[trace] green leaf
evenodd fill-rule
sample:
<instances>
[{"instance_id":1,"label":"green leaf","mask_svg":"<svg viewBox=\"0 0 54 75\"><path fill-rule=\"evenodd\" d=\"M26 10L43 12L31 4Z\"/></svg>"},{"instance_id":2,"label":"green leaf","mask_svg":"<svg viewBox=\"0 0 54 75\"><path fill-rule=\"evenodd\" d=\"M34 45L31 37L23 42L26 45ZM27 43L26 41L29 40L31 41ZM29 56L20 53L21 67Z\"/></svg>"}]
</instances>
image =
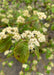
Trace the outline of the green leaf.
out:
<instances>
[{"instance_id":1,"label":"green leaf","mask_svg":"<svg viewBox=\"0 0 54 75\"><path fill-rule=\"evenodd\" d=\"M46 0L42 0L43 4L45 1Z\"/></svg>"},{"instance_id":2,"label":"green leaf","mask_svg":"<svg viewBox=\"0 0 54 75\"><path fill-rule=\"evenodd\" d=\"M35 44L35 53L37 56L38 59L40 56L39 50L37 46Z\"/></svg>"},{"instance_id":3,"label":"green leaf","mask_svg":"<svg viewBox=\"0 0 54 75\"><path fill-rule=\"evenodd\" d=\"M5 39L0 40L0 53L1 53L9 49L12 44L11 39L12 38L8 37Z\"/></svg>"},{"instance_id":4,"label":"green leaf","mask_svg":"<svg viewBox=\"0 0 54 75\"><path fill-rule=\"evenodd\" d=\"M24 69L24 71L29 71L30 67L28 64L27 68Z\"/></svg>"},{"instance_id":5,"label":"green leaf","mask_svg":"<svg viewBox=\"0 0 54 75\"><path fill-rule=\"evenodd\" d=\"M19 41L17 45L15 46L14 51L14 55L16 59L22 63L28 62L27 61L29 57L29 53L28 46L28 42L24 40L20 40L22 41Z\"/></svg>"},{"instance_id":6,"label":"green leaf","mask_svg":"<svg viewBox=\"0 0 54 75\"><path fill-rule=\"evenodd\" d=\"M54 30L54 25L52 25L51 28L51 30Z\"/></svg>"},{"instance_id":7,"label":"green leaf","mask_svg":"<svg viewBox=\"0 0 54 75\"><path fill-rule=\"evenodd\" d=\"M52 13L54 13L54 7L52 7L51 11L52 9Z\"/></svg>"},{"instance_id":8,"label":"green leaf","mask_svg":"<svg viewBox=\"0 0 54 75\"><path fill-rule=\"evenodd\" d=\"M50 72L50 70L47 70L46 73L49 74Z\"/></svg>"}]
</instances>

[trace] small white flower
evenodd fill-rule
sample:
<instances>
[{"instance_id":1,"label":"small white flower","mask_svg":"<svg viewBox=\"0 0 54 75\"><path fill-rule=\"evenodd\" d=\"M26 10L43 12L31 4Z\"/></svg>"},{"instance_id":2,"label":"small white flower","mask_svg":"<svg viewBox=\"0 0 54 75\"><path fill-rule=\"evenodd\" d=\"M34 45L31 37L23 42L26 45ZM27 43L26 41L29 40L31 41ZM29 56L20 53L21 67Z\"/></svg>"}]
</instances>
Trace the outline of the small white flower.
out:
<instances>
[{"instance_id":1,"label":"small white flower","mask_svg":"<svg viewBox=\"0 0 54 75\"><path fill-rule=\"evenodd\" d=\"M12 40L13 45L15 42L15 40Z\"/></svg>"},{"instance_id":2,"label":"small white flower","mask_svg":"<svg viewBox=\"0 0 54 75\"><path fill-rule=\"evenodd\" d=\"M12 38L16 40L17 41L18 41L22 38L21 37L17 32Z\"/></svg>"},{"instance_id":3,"label":"small white flower","mask_svg":"<svg viewBox=\"0 0 54 75\"><path fill-rule=\"evenodd\" d=\"M18 33L18 28L16 27L12 27L12 30L15 30L13 31Z\"/></svg>"},{"instance_id":4,"label":"small white flower","mask_svg":"<svg viewBox=\"0 0 54 75\"><path fill-rule=\"evenodd\" d=\"M8 14L7 18L13 18L13 15L12 14Z\"/></svg>"},{"instance_id":5,"label":"small white flower","mask_svg":"<svg viewBox=\"0 0 54 75\"><path fill-rule=\"evenodd\" d=\"M47 29L44 27L42 28L43 32L47 32Z\"/></svg>"},{"instance_id":6,"label":"small white flower","mask_svg":"<svg viewBox=\"0 0 54 75\"><path fill-rule=\"evenodd\" d=\"M47 23L44 24L45 27L49 27L51 25Z\"/></svg>"},{"instance_id":7,"label":"small white flower","mask_svg":"<svg viewBox=\"0 0 54 75\"><path fill-rule=\"evenodd\" d=\"M0 72L0 75L4 75L4 73L2 69Z\"/></svg>"},{"instance_id":8,"label":"small white flower","mask_svg":"<svg viewBox=\"0 0 54 75\"><path fill-rule=\"evenodd\" d=\"M28 71L26 75L31 75L30 71L29 73Z\"/></svg>"},{"instance_id":9,"label":"small white flower","mask_svg":"<svg viewBox=\"0 0 54 75\"><path fill-rule=\"evenodd\" d=\"M40 45L37 39L35 38L31 38L29 42L35 44L36 46L40 46Z\"/></svg>"},{"instance_id":10,"label":"small white flower","mask_svg":"<svg viewBox=\"0 0 54 75\"><path fill-rule=\"evenodd\" d=\"M25 19L21 16L20 15L17 19L17 23L25 23Z\"/></svg>"},{"instance_id":11,"label":"small white flower","mask_svg":"<svg viewBox=\"0 0 54 75\"><path fill-rule=\"evenodd\" d=\"M45 42L46 40L45 35L41 34L39 35L38 36L38 41L41 42Z\"/></svg>"},{"instance_id":12,"label":"small white flower","mask_svg":"<svg viewBox=\"0 0 54 75\"><path fill-rule=\"evenodd\" d=\"M47 70L51 70L51 67L49 66L47 66Z\"/></svg>"},{"instance_id":13,"label":"small white flower","mask_svg":"<svg viewBox=\"0 0 54 75\"><path fill-rule=\"evenodd\" d=\"M38 12L35 10L33 12L34 15L37 15Z\"/></svg>"},{"instance_id":14,"label":"small white flower","mask_svg":"<svg viewBox=\"0 0 54 75\"><path fill-rule=\"evenodd\" d=\"M54 7L54 4L52 4L52 7Z\"/></svg>"},{"instance_id":15,"label":"small white flower","mask_svg":"<svg viewBox=\"0 0 54 75\"><path fill-rule=\"evenodd\" d=\"M41 73L40 73L37 75L45 75Z\"/></svg>"},{"instance_id":16,"label":"small white flower","mask_svg":"<svg viewBox=\"0 0 54 75\"><path fill-rule=\"evenodd\" d=\"M44 14L46 13L40 12L37 13L39 19L44 20L42 19L46 19L47 16Z\"/></svg>"},{"instance_id":17,"label":"small white flower","mask_svg":"<svg viewBox=\"0 0 54 75\"><path fill-rule=\"evenodd\" d=\"M14 11L11 9L7 11L10 13L12 13Z\"/></svg>"},{"instance_id":18,"label":"small white flower","mask_svg":"<svg viewBox=\"0 0 54 75\"><path fill-rule=\"evenodd\" d=\"M34 64L32 67L33 72L34 71L36 71L36 66Z\"/></svg>"},{"instance_id":19,"label":"small white flower","mask_svg":"<svg viewBox=\"0 0 54 75\"><path fill-rule=\"evenodd\" d=\"M31 33L32 34L28 35L27 34L28 38L33 38L35 36Z\"/></svg>"},{"instance_id":20,"label":"small white flower","mask_svg":"<svg viewBox=\"0 0 54 75\"><path fill-rule=\"evenodd\" d=\"M41 56L37 59L41 60L43 58Z\"/></svg>"},{"instance_id":21,"label":"small white flower","mask_svg":"<svg viewBox=\"0 0 54 75\"><path fill-rule=\"evenodd\" d=\"M46 49L45 48L41 49L45 52L46 52Z\"/></svg>"},{"instance_id":22,"label":"small white flower","mask_svg":"<svg viewBox=\"0 0 54 75\"><path fill-rule=\"evenodd\" d=\"M5 33L4 32L0 32L0 39L1 39L5 38L4 39L9 35L5 35Z\"/></svg>"},{"instance_id":23,"label":"small white flower","mask_svg":"<svg viewBox=\"0 0 54 75\"><path fill-rule=\"evenodd\" d=\"M48 60L54 59L54 55L52 53L48 59L50 59Z\"/></svg>"},{"instance_id":24,"label":"small white flower","mask_svg":"<svg viewBox=\"0 0 54 75\"><path fill-rule=\"evenodd\" d=\"M24 16L28 17L32 16L30 15L28 10L24 10L23 13Z\"/></svg>"},{"instance_id":25,"label":"small white flower","mask_svg":"<svg viewBox=\"0 0 54 75\"><path fill-rule=\"evenodd\" d=\"M8 65L11 66L14 64L10 62L9 61Z\"/></svg>"},{"instance_id":26,"label":"small white flower","mask_svg":"<svg viewBox=\"0 0 54 75\"><path fill-rule=\"evenodd\" d=\"M27 64L23 64L22 67L23 68L27 68L28 65Z\"/></svg>"},{"instance_id":27,"label":"small white flower","mask_svg":"<svg viewBox=\"0 0 54 75\"><path fill-rule=\"evenodd\" d=\"M52 62L50 63L51 67L54 67L54 63Z\"/></svg>"},{"instance_id":28,"label":"small white flower","mask_svg":"<svg viewBox=\"0 0 54 75\"><path fill-rule=\"evenodd\" d=\"M33 64L37 64L38 63L37 60L33 60Z\"/></svg>"},{"instance_id":29,"label":"small white flower","mask_svg":"<svg viewBox=\"0 0 54 75\"><path fill-rule=\"evenodd\" d=\"M25 32L26 35L30 35L31 33L32 32L28 30L26 31Z\"/></svg>"},{"instance_id":30,"label":"small white flower","mask_svg":"<svg viewBox=\"0 0 54 75\"><path fill-rule=\"evenodd\" d=\"M32 10L32 7L30 6L26 7L30 10Z\"/></svg>"},{"instance_id":31,"label":"small white flower","mask_svg":"<svg viewBox=\"0 0 54 75\"><path fill-rule=\"evenodd\" d=\"M31 44L27 47L32 50L34 47L34 46L35 45Z\"/></svg>"},{"instance_id":32,"label":"small white flower","mask_svg":"<svg viewBox=\"0 0 54 75\"><path fill-rule=\"evenodd\" d=\"M21 13L21 10L18 10L19 13Z\"/></svg>"},{"instance_id":33,"label":"small white flower","mask_svg":"<svg viewBox=\"0 0 54 75\"><path fill-rule=\"evenodd\" d=\"M3 62L2 65L5 66L6 64L6 62Z\"/></svg>"},{"instance_id":34,"label":"small white flower","mask_svg":"<svg viewBox=\"0 0 54 75\"><path fill-rule=\"evenodd\" d=\"M12 53L12 50L8 51L11 53Z\"/></svg>"},{"instance_id":35,"label":"small white flower","mask_svg":"<svg viewBox=\"0 0 54 75\"><path fill-rule=\"evenodd\" d=\"M21 71L20 70L19 75L23 75L23 71Z\"/></svg>"},{"instance_id":36,"label":"small white flower","mask_svg":"<svg viewBox=\"0 0 54 75\"><path fill-rule=\"evenodd\" d=\"M35 30L31 32L34 34L32 35L35 35L39 32Z\"/></svg>"},{"instance_id":37,"label":"small white flower","mask_svg":"<svg viewBox=\"0 0 54 75\"><path fill-rule=\"evenodd\" d=\"M8 55L9 54L9 50L8 50L4 52L4 55Z\"/></svg>"},{"instance_id":38,"label":"small white flower","mask_svg":"<svg viewBox=\"0 0 54 75\"><path fill-rule=\"evenodd\" d=\"M26 33L22 33L21 36L22 38L26 38L27 34L26 36Z\"/></svg>"}]
</instances>

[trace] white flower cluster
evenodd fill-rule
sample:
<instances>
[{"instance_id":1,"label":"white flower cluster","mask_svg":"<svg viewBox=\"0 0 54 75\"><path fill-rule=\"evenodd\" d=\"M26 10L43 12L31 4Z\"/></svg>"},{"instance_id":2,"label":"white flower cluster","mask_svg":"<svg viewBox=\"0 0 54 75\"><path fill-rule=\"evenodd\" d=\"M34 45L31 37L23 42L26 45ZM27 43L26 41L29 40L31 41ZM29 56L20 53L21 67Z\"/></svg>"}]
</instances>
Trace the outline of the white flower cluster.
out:
<instances>
[{"instance_id":1,"label":"white flower cluster","mask_svg":"<svg viewBox=\"0 0 54 75\"><path fill-rule=\"evenodd\" d=\"M7 55L13 51L11 50L6 50L4 53L4 55Z\"/></svg>"},{"instance_id":2,"label":"white flower cluster","mask_svg":"<svg viewBox=\"0 0 54 75\"><path fill-rule=\"evenodd\" d=\"M2 24L3 23L8 24L10 20L10 18L13 19L13 13L12 15L13 10L8 10L7 12L3 13L0 12L0 16ZM0 11L5 10L1 8Z\"/></svg>"},{"instance_id":3,"label":"white flower cluster","mask_svg":"<svg viewBox=\"0 0 54 75\"><path fill-rule=\"evenodd\" d=\"M26 64L22 64L22 68L27 68L29 66Z\"/></svg>"},{"instance_id":4,"label":"white flower cluster","mask_svg":"<svg viewBox=\"0 0 54 75\"><path fill-rule=\"evenodd\" d=\"M23 16L30 17L32 15L30 15L28 10L24 10L23 12Z\"/></svg>"},{"instance_id":5,"label":"white flower cluster","mask_svg":"<svg viewBox=\"0 0 54 75\"><path fill-rule=\"evenodd\" d=\"M42 29L44 33L47 32L47 28L51 25L47 23L45 23L43 28Z\"/></svg>"},{"instance_id":6,"label":"white flower cluster","mask_svg":"<svg viewBox=\"0 0 54 75\"><path fill-rule=\"evenodd\" d=\"M0 20L2 21L1 22L8 24L9 23L9 19L5 18L4 18ZM4 16L4 15L3 14L3 16Z\"/></svg>"},{"instance_id":7,"label":"white flower cluster","mask_svg":"<svg viewBox=\"0 0 54 75\"><path fill-rule=\"evenodd\" d=\"M47 28L44 27L42 28L43 32L47 32Z\"/></svg>"},{"instance_id":8,"label":"white flower cluster","mask_svg":"<svg viewBox=\"0 0 54 75\"><path fill-rule=\"evenodd\" d=\"M49 27L51 25L47 23L44 24L45 27Z\"/></svg>"},{"instance_id":9,"label":"white flower cluster","mask_svg":"<svg viewBox=\"0 0 54 75\"><path fill-rule=\"evenodd\" d=\"M46 16L44 12L39 12L34 10L33 13L34 15L38 15L38 18L41 20L46 19L47 16Z\"/></svg>"},{"instance_id":10,"label":"white flower cluster","mask_svg":"<svg viewBox=\"0 0 54 75\"><path fill-rule=\"evenodd\" d=\"M38 12L37 14L39 18L39 19L43 20L41 19L46 19L47 15L46 17L45 13L41 12Z\"/></svg>"},{"instance_id":11,"label":"white flower cluster","mask_svg":"<svg viewBox=\"0 0 54 75\"><path fill-rule=\"evenodd\" d=\"M9 36L4 33L5 32L0 32L0 40L3 39L7 38Z\"/></svg>"},{"instance_id":12,"label":"white flower cluster","mask_svg":"<svg viewBox=\"0 0 54 75\"><path fill-rule=\"evenodd\" d=\"M3 29L1 33L0 31L0 39L3 39L7 37L8 36L10 35L8 34L12 34L12 43L15 43L15 41L20 41L18 40L28 38L29 39L28 46L29 50L33 50L34 52L35 48L35 45L39 47L41 45L39 44L46 41L45 34L44 36L41 32L40 34L40 31L35 31L37 30L32 31L32 32L28 30L23 33L20 35L18 32L18 28L16 27L8 27L4 29Z\"/></svg>"},{"instance_id":13,"label":"white flower cluster","mask_svg":"<svg viewBox=\"0 0 54 75\"><path fill-rule=\"evenodd\" d=\"M21 38L18 32L18 28L16 27L7 27L3 29L1 33L0 31L0 39L4 39L8 37L10 33L11 34L13 35L12 38L13 39L12 42L18 41L20 38L21 40Z\"/></svg>"},{"instance_id":14,"label":"white flower cluster","mask_svg":"<svg viewBox=\"0 0 54 75\"><path fill-rule=\"evenodd\" d=\"M34 10L33 13L33 15L37 15L38 11Z\"/></svg>"},{"instance_id":15,"label":"white flower cluster","mask_svg":"<svg viewBox=\"0 0 54 75\"><path fill-rule=\"evenodd\" d=\"M12 13L13 11L14 10L10 9L9 8L8 13Z\"/></svg>"},{"instance_id":16,"label":"white flower cluster","mask_svg":"<svg viewBox=\"0 0 54 75\"><path fill-rule=\"evenodd\" d=\"M32 7L30 5L26 8L28 8L28 10L32 10Z\"/></svg>"},{"instance_id":17,"label":"white flower cluster","mask_svg":"<svg viewBox=\"0 0 54 75\"><path fill-rule=\"evenodd\" d=\"M6 32L10 34L13 34L18 33L18 28L16 27L7 27L5 28L1 31L5 33Z\"/></svg>"},{"instance_id":18,"label":"white flower cluster","mask_svg":"<svg viewBox=\"0 0 54 75\"><path fill-rule=\"evenodd\" d=\"M13 40L12 38L12 43L15 43L15 41L19 41L21 39L21 35L20 37L19 33L15 33L13 37L12 36Z\"/></svg>"},{"instance_id":19,"label":"white flower cluster","mask_svg":"<svg viewBox=\"0 0 54 75\"><path fill-rule=\"evenodd\" d=\"M25 19L21 16L20 15L17 19L17 23L25 23Z\"/></svg>"},{"instance_id":20,"label":"white flower cluster","mask_svg":"<svg viewBox=\"0 0 54 75\"><path fill-rule=\"evenodd\" d=\"M0 17L6 18L5 17L7 16L4 14L0 13Z\"/></svg>"},{"instance_id":21,"label":"white flower cluster","mask_svg":"<svg viewBox=\"0 0 54 75\"><path fill-rule=\"evenodd\" d=\"M7 17L8 18L13 18L13 15L12 14L8 14Z\"/></svg>"},{"instance_id":22,"label":"white flower cluster","mask_svg":"<svg viewBox=\"0 0 54 75\"><path fill-rule=\"evenodd\" d=\"M44 35L38 31L35 31L35 30L31 32L31 31L28 30L21 34L21 36L23 39L27 37L29 38L28 48L29 48L29 50L35 50L35 45L37 46L40 46L40 41L41 43L46 41L45 35ZM36 44L34 45L34 44Z\"/></svg>"}]
</instances>

